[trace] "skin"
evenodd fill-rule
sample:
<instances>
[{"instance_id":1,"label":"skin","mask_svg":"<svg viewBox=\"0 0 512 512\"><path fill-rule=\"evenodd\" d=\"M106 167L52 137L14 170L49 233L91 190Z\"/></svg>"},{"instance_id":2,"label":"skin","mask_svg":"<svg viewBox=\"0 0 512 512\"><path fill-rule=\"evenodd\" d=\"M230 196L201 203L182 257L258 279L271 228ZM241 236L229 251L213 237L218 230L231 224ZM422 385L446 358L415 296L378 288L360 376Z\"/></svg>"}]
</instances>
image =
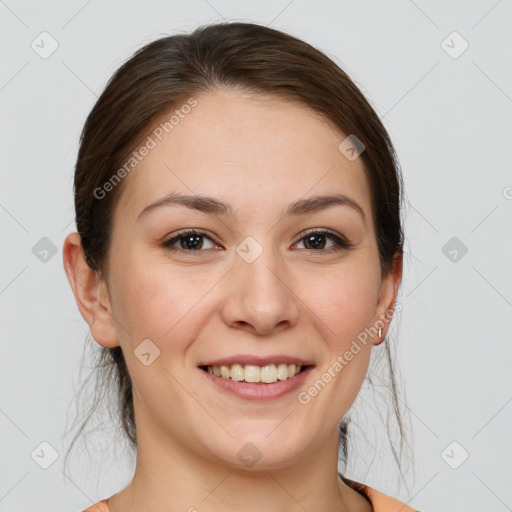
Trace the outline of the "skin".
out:
<instances>
[{"instance_id":1,"label":"skin","mask_svg":"<svg viewBox=\"0 0 512 512\"><path fill-rule=\"evenodd\" d=\"M132 380L138 443L136 471L131 482L109 500L110 512L189 510L192 506L201 512L236 511L372 511L368 501L341 481L337 475L338 424L356 398L367 371L372 346L382 342L376 334L330 382L306 406L299 403L296 392L269 402L250 402L228 394L209 383L197 365L202 361L240 354L274 355L287 354L313 361L315 368L299 391L307 390L350 346L361 332L375 324L395 303L402 272L402 259L397 256L392 271L382 278L373 221L370 193L361 158L350 162L337 148L346 136L316 112L295 103L233 89L220 89L195 97L199 104L152 150L128 177L114 216L108 278L103 280L84 260L77 232L66 237L63 254L65 270L80 310L95 340L104 347L122 346ZM178 206L160 207L136 219L146 206L172 192L207 195L231 205L235 219ZM296 200L334 193L346 194L362 207L366 220L353 208L338 205L297 216L282 216L286 206ZM207 232L202 248L171 250L160 245L180 230L193 228ZM315 249L305 241L303 232L311 228L329 229L355 245L332 252L334 240L320 237L326 248ZM249 264L235 250L248 235L256 239L264 252ZM133 353L143 339L151 339L161 352L147 367ZM236 453L250 441L263 456L252 468L244 467ZM384 338L390 325L387 321L381 333Z\"/></svg>"}]
</instances>

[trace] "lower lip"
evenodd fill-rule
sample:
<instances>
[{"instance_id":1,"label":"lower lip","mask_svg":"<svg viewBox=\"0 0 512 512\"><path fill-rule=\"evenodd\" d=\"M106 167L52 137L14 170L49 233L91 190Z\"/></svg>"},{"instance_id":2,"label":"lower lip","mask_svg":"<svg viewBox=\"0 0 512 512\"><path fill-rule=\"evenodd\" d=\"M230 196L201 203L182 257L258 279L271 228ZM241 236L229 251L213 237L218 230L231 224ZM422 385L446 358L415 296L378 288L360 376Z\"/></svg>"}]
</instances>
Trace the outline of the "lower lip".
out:
<instances>
[{"instance_id":1,"label":"lower lip","mask_svg":"<svg viewBox=\"0 0 512 512\"><path fill-rule=\"evenodd\" d=\"M280 398L296 390L302 385L314 367L309 365L305 370L291 378L273 383L268 384L260 383L248 383L244 381L236 381L222 377L218 377L202 369L199 369L210 382L224 390L244 399L252 401L265 401Z\"/></svg>"}]
</instances>

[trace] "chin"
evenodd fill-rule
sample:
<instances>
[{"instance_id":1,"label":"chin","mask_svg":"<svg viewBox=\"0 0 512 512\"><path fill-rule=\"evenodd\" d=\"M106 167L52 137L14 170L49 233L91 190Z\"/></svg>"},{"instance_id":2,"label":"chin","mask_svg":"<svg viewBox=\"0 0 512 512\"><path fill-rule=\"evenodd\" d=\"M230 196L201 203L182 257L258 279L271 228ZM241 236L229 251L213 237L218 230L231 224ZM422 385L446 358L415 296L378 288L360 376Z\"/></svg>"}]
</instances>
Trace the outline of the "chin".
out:
<instances>
[{"instance_id":1,"label":"chin","mask_svg":"<svg viewBox=\"0 0 512 512\"><path fill-rule=\"evenodd\" d=\"M278 434L277 429L269 435L272 429L251 430L250 435L247 430L238 432L230 431L234 438L228 440L224 439L222 443L214 447L209 447L215 461L223 460L226 465L238 469L251 471L276 470L285 468L295 463L302 450L301 446L306 447L308 441L292 436L285 428ZM211 443L211 438L205 443ZM277 422L273 422L273 429Z\"/></svg>"}]
</instances>

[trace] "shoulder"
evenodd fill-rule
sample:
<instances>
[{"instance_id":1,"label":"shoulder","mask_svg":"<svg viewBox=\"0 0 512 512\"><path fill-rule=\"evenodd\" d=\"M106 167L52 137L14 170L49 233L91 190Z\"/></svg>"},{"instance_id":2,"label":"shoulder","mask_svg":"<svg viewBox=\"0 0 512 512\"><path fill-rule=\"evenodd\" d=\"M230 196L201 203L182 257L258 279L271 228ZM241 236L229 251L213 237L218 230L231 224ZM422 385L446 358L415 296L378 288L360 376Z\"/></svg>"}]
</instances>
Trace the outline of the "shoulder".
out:
<instances>
[{"instance_id":1,"label":"shoulder","mask_svg":"<svg viewBox=\"0 0 512 512\"><path fill-rule=\"evenodd\" d=\"M349 479L340 475L345 483L354 489L367 497L370 501L375 512L421 512L410 507L401 501L358 482Z\"/></svg>"},{"instance_id":2,"label":"shoulder","mask_svg":"<svg viewBox=\"0 0 512 512\"><path fill-rule=\"evenodd\" d=\"M365 496L369 499L375 512L421 512L410 507L404 503L392 497L378 491L363 484L342 476L343 481L348 485ZM109 512L107 503L107 499L104 499L86 509L82 512Z\"/></svg>"},{"instance_id":3,"label":"shoulder","mask_svg":"<svg viewBox=\"0 0 512 512\"><path fill-rule=\"evenodd\" d=\"M107 499L104 499L86 509L82 512L109 512L109 510L107 504Z\"/></svg>"}]
</instances>

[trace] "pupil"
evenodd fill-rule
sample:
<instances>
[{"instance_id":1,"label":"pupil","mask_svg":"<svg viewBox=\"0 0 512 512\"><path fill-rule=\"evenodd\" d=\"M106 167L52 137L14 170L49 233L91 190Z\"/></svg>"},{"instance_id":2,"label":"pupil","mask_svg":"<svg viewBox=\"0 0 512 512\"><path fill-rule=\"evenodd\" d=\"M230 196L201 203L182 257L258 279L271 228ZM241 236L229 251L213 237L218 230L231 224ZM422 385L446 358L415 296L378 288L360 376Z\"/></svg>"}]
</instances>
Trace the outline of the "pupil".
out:
<instances>
[{"instance_id":1,"label":"pupil","mask_svg":"<svg viewBox=\"0 0 512 512\"><path fill-rule=\"evenodd\" d=\"M325 245L325 238L321 235L312 235L306 238L308 244L313 246L315 248L323 248ZM323 239L322 242L318 242L318 238Z\"/></svg>"},{"instance_id":2,"label":"pupil","mask_svg":"<svg viewBox=\"0 0 512 512\"><path fill-rule=\"evenodd\" d=\"M201 239L201 235L187 235L182 239L187 247L183 247L183 243L181 248L199 248L203 245L200 241Z\"/></svg>"}]
</instances>

